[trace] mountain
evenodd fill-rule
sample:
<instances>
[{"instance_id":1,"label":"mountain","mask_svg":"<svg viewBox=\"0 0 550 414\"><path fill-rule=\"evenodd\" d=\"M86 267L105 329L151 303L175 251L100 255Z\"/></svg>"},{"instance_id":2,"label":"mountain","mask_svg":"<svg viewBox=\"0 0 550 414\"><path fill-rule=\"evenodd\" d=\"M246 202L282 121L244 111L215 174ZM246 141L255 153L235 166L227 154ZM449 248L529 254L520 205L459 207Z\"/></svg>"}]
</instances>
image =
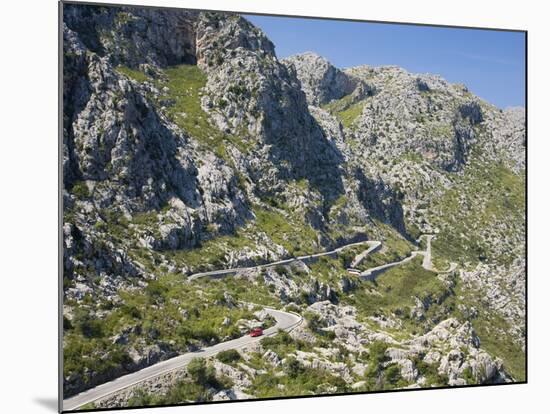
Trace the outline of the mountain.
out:
<instances>
[{"instance_id":1,"label":"mountain","mask_svg":"<svg viewBox=\"0 0 550 414\"><path fill-rule=\"evenodd\" d=\"M305 316L307 325L238 354L239 364L210 361L209 368L232 383L217 382L201 393L184 381L190 372L97 404L104 406L180 402L184 400L236 398L517 381L525 380L525 111L521 108L501 110L470 93L464 85L452 84L433 74L412 74L400 68L361 66L341 70L312 52L278 60L273 43L260 30L238 14L129 7L64 5L63 26L64 389L65 397L169 357L245 334L253 322L270 323L260 310L262 304L293 310ZM225 279L189 281L188 276L198 272L251 266L329 250L361 240L381 240L384 248L366 257L362 269L401 259L424 246L421 234L435 234L432 244L434 271L425 270L417 259L381 274L375 282L355 278L346 271L360 247L349 248L336 257L246 271ZM315 372L321 383L304 383ZM287 382L273 385L286 372ZM244 306L241 301L256 303L260 308Z\"/></svg>"}]
</instances>

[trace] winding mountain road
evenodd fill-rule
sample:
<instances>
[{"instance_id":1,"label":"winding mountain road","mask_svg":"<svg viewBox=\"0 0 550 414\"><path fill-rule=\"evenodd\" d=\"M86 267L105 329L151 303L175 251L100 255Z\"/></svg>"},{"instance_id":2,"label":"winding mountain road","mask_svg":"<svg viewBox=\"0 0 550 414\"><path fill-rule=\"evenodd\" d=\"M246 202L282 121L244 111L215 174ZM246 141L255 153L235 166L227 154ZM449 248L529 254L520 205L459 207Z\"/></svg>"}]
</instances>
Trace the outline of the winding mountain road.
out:
<instances>
[{"instance_id":1,"label":"winding mountain road","mask_svg":"<svg viewBox=\"0 0 550 414\"><path fill-rule=\"evenodd\" d=\"M423 234L417 240L418 244L425 236L427 245L425 251L414 251L407 257L399 261L389 263L368 269L362 272L356 270L353 268L363 261L369 254L378 250L382 245L382 241L364 241L351 243L329 251L286 259L255 266L216 270L196 273L189 276L190 281L205 277L209 277L218 278L236 274L243 271L256 270L282 265L290 264L297 261L312 259L324 256L334 255L348 248L367 244L369 248L355 257L348 270L352 273L358 274L363 279L371 279L375 276L392 267L406 263L419 255L423 255L423 268L430 271L436 271L433 266L431 252L431 242L434 236L431 234ZM457 264L452 264L448 272L455 269Z\"/></svg>"},{"instance_id":2,"label":"winding mountain road","mask_svg":"<svg viewBox=\"0 0 550 414\"><path fill-rule=\"evenodd\" d=\"M252 270L256 270L282 265L290 264L297 261L314 259L325 256L335 255L345 249L366 244L370 246L368 250L362 253L366 255L381 246L381 241L362 241L360 242L354 242L329 251L309 255L299 256L255 266L226 269L195 273L189 276L188 280L192 281L204 277L223 277L240 272Z\"/></svg>"},{"instance_id":3,"label":"winding mountain road","mask_svg":"<svg viewBox=\"0 0 550 414\"><path fill-rule=\"evenodd\" d=\"M370 244L369 245L369 249L366 250L360 254L356 256L349 266L352 268L354 268L359 264L371 253L378 250L382 245L381 241L370 241L366 243Z\"/></svg>"},{"instance_id":4,"label":"winding mountain road","mask_svg":"<svg viewBox=\"0 0 550 414\"><path fill-rule=\"evenodd\" d=\"M424 236L419 236L421 237L425 236L427 245L426 250L423 255L424 257L422 266L427 270L433 270L433 268L431 256L431 241L434 236L432 235L422 235Z\"/></svg>"},{"instance_id":5,"label":"winding mountain road","mask_svg":"<svg viewBox=\"0 0 550 414\"><path fill-rule=\"evenodd\" d=\"M371 280L384 271L390 268L406 263L410 261L414 258L419 255L423 255L423 260L422 265L424 269L431 271L436 271L433 267L431 256L431 241L434 235L428 234L424 234L426 235L421 235L417 241L420 242L421 238L425 236L427 245L425 251L412 251L409 256L399 261L387 263L376 267L370 268L360 273L359 278Z\"/></svg>"},{"instance_id":6,"label":"winding mountain road","mask_svg":"<svg viewBox=\"0 0 550 414\"><path fill-rule=\"evenodd\" d=\"M193 358L200 357L204 358L213 356L222 351L233 349L239 349L260 340L264 337L274 335L280 330L290 331L302 323L303 319L300 315L271 308L264 307L267 313L276 320L276 324L264 331L264 335L260 337L252 337L248 335L208 347L195 352L189 352L158 363L100 385L69 398L63 401L63 411L75 410L84 405L98 400L144 381L186 366ZM292 263L296 261L312 259L323 256L334 255L347 248L367 244L369 248L355 257L352 263L352 267L357 265L371 253L379 249L383 243L379 241L363 241L345 245L330 251L309 255L296 257L251 267L236 268L197 273L190 276L189 281L204 277L222 277L242 271L249 270L254 270ZM425 251L413 251L411 255L402 260L367 269L358 275L363 279L371 279L387 269L407 262L419 255L423 256L422 266L427 270L434 271L431 258L431 241L434 235L422 235L419 239L426 237L427 245ZM456 267L456 263L451 263L448 272L453 271Z\"/></svg>"},{"instance_id":7,"label":"winding mountain road","mask_svg":"<svg viewBox=\"0 0 550 414\"><path fill-rule=\"evenodd\" d=\"M186 366L193 359L199 357L205 358L213 356L222 351L233 349L239 349L260 340L265 337L274 335L280 330L290 331L302 323L303 319L300 315L265 307L266 312L276 320L276 324L268 329L264 330L264 335L259 337L253 337L246 335L236 339L220 343L200 350L195 352L189 352L167 360L158 363L100 385L69 398L63 401L63 411L75 410L84 405L104 398L112 394L147 380Z\"/></svg>"}]
</instances>

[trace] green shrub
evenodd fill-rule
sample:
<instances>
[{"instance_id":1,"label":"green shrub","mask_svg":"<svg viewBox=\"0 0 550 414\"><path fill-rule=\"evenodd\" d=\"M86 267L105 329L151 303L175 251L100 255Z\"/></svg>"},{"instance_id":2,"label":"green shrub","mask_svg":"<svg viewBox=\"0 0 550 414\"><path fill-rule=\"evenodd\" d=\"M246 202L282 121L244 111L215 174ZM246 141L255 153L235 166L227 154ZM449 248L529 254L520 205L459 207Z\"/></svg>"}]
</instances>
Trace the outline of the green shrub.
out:
<instances>
[{"instance_id":1,"label":"green shrub","mask_svg":"<svg viewBox=\"0 0 550 414\"><path fill-rule=\"evenodd\" d=\"M383 388L384 384L382 379L383 365L382 365L386 360L385 352L388 346L385 342L376 341L369 347L368 360L368 368L365 373L365 379L367 382L367 389L372 390L377 390Z\"/></svg>"},{"instance_id":2,"label":"green shrub","mask_svg":"<svg viewBox=\"0 0 550 414\"><path fill-rule=\"evenodd\" d=\"M71 323L69 319L67 319L64 315L63 318L63 329L65 330L69 330L73 328Z\"/></svg>"},{"instance_id":3,"label":"green shrub","mask_svg":"<svg viewBox=\"0 0 550 414\"><path fill-rule=\"evenodd\" d=\"M63 289L65 290L69 288L72 284L72 280L69 277L65 276L63 278Z\"/></svg>"},{"instance_id":4,"label":"green shrub","mask_svg":"<svg viewBox=\"0 0 550 414\"><path fill-rule=\"evenodd\" d=\"M196 383L206 387L206 386L210 386L214 388L220 388L220 383L217 379L215 375L215 369L211 365L207 365L205 360L201 358L193 358L187 366L187 370L190 376Z\"/></svg>"},{"instance_id":5,"label":"green shrub","mask_svg":"<svg viewBox=\"0 0 550 414\"><path fill-rule=\"evenodd\" d=\"M207 384L211 378L212 371L207 366L205 359L200 358L195 358L190 361L187 370L192 379L196 382L203 385Z\"/></svg>"},{"instance_id":6,"label":"green shrub","mask_svg":"<svg viewBox=\"0 0 550 414\"><path fill-rule=\"evenodd\" d=\"M391 364L386 368L385 373L385 377L388 382L393 385L396 385L401 378L400 367L396 364Z\"/></svg>"},{"instance_id":7,"label":"green shrub","mask_svg":"<svg viewBox=\"0 0 550 414\"><path fill-rule=\"evenodd\" d=\"M285 359L285 362L283 368L284 368L284 372L291 378L295 378L303 372L302 366L300 364L296 359L295 357L290 356Z\"/></svg>"},{"instance_id":8,"label":"green shrub","mask_svg":"<svg viewBox=\"0 0 550 414\"><path fill-rule=\"evenodd\" d=\"M200 402L208 401L211 399L211 395L205 387L201 385L187 381L180 381L165 395L161 397L160 402L162 405L173 404L177 404L191 401Z\"/></svg>"},{"instance_id":9,"label":"green shrub","mask_svg":"<svg viewBox=\"0 0 550 414\"><path fill-rule=\"evenodd\" d=\"M131 305L123 304L119 309L120 313L128 316L135 319L141 319L142 315L140 311L135 305Z\"/></svg>"},{"instance_id":10,"label":"green shrub","mask_svg":"<svg viewBox=\"0 0 550 414\"><path fill-rule=\"evenodd\" d=\"M217 354L217 359L222 362L227 364L236 362L240 360L241 356L238 351L234 349L230 349L230 350L221 351L221 352Z\"/></svg>"},{"instance_id":11,"label":"green shrub","mask_svg":"<svg viewBox=\"0 0 550 414\"><path fill-rule=\"evenodd\" d=\"M323 333L323 335L327 340L332 341L336 339L336 335L334 331L322 331Z\"/></svg>"},{"instance_id":12,"label":"green shrub","mask_svg":"<svg viewBox=\"0 0 550 414\"><path fill-rule=\"evenodd\" d=\"M277 211L257 207L253 209L256 217L257 231L263 231L275 242L285 247L290 254L294 256L316 252L317 248L316 246L317 234L313 228L308 224L302 218L290 215L288 217ZM287 274L286 270L283 274Z\"/></svg>"},{"instance_id":13,"label":"green shrub","mask_svg":"<svg viewBox=\"0 0 550 414\"><path fill-rule=\"evenodd\" d=\"M80 199L82 199L90 197L90 193L87 184L83 181L78 181L73 184L71 191L73 195Z\"/></svg>"},{"instance_id":14,"label":"green shrub","mask_svg":"<svg viewBox=\"0 0 550 414\"><path fill-rule=\"evenodd\" d=\"M313 332L327 340L334 340L336 336L334 331L329 331L321 329L324 328L324 324L321 320L320 316L318 314L311 312L305 312L304 317L307 321L309 327Z\"/></svg>"},{"instance_id":15,"label":"green shrub","mask_svg":"<svg viewBox=\"0 0 550 414\"><path fill-rule=\"evenodd\" d=\"M374 364L381 364L386 361L386 357L385 353L388 347L387 343L380 341L375 341L369 348L369 360Z\"/></svg>"},{"instance_id":16,"label":"green shrub","mask_svg":"<svg viewBox=\"0 0 550 414\"><path fill-rule=\"evenodd\" d=\"M473 374L471 367L466 367L462 372L462 376L468 385L477 384L475 383L477 382L475 377Z\"/></svg>"},{"instance_id":17,"label":"green shrub","mask_svg":"<svg viewBox=\"0 0 550 414\"><path fill-rule=\"evenodd\" d=\"M137 389L128 401L128 407L142 407L154 405L155 399L153 395L148 393L142 389Z\"/></svg>"},{"instance_id":18,"label":"green shrub","mask_svg":"<svg viewBox=\"0 0 550 414\"><path fill-rule=\"evenodd\" d=\"M413 361L419 373L426 378L426 386L446 386L448 383L448 377L445 375L440 375L438 372L438 367L433 364L429 364L418 358L414 358Z\"/></svg>"},{"instance_id":19,"label":"green shrub","mask_svg":"<svg viewBox=\"0 0 550 414\"><path fill-rule=\"evenodd\" d=\"M88 338L101 338L103 335L103 326L101 321L93 318L90 315L85 309L80 308L75 311L72 323L76 330L84 336Z\"/></svg>"},{"instance_id":20,"label":"green shrub","mask_svg":"<svg viewBox=\"0 0 550 414\"><path fill-rule=\"evenodd\" d=\"M117 72L118 72L126 76L131 79L136 81L140 83L145 82L148 78L146 74L138 70L132 69L128 67L124 66L119 66L116 68Z\"/></svg>"},{"instance_id":21,"label":"green shrub","mask_svg":"<svg viewBox=\"0 0 550 414\"><path fill-rule=\"evenodd\" d=\"M155 300L164 300L165 296L166 295L168 291L168 287L161 282L157 280L152 280L150 281L149 281L147 286L145 290L150 297Z\"/></svg>"},{"instance_id":22,"label":"green shrub","mask_svg":"<svg viewBox=\"0 0 550 414\"><path fill-rule=\"evenodd\" d=\"M280 330L277 335L263 338L261 341L263 347L277 352L277 349L284 347L293 343L294 341L292 337L285 331Z\"/></svg>"},{"instance_id":23,"label":"green shrub","mask_svg":"<svg viewBox=\"0 0 550 414\"><path fill-rule=\"evenodd\" d=\"M321 320L319 315L316 313L311 312L307 312L303 315L307 321L309 328L314 332L318 332L322 326Z\"/></svg>"}]
</instances>

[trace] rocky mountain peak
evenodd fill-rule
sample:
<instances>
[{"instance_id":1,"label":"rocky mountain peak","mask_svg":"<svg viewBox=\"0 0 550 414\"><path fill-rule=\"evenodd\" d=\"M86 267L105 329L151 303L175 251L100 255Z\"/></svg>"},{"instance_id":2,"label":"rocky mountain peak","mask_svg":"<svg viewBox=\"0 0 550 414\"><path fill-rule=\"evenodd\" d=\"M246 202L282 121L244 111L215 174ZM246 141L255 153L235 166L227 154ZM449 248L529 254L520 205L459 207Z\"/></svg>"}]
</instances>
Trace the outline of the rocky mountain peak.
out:
<instances>
[{"instance_id":1,"label":"rocky mountain peak","mask_svg":"<svg viewBox=\"0 0 550 414\"><path fill-rule=\"evenodd\" d=\"M305 52L305 53L294 55L282 60L287 65L291 65L296 69L297 75L300 80L302 88L306 95L309 104L318 106L329 102L335 99L339 99L352 92L358 86L358 81L334 66L325 58L313 52Z\"/></svg>"},{"instance_id":2,"label":"rocky mountain peak","mask_svg":"<svg viewBox=\"0 0 550 414\"><path fill-rule=\"evenodd\" d=\"M275 48L273 44L265 35L261 30L242 17L236 14L223 14L212 12L207 13L201 13L196 23L196 35L197 59L198 63L203 69L207 71L211 68L221 64L226 55L230 57L235 57L241 51L246 51L257 55L267 59L275 59Z\"/></svg>"}]
</instances>

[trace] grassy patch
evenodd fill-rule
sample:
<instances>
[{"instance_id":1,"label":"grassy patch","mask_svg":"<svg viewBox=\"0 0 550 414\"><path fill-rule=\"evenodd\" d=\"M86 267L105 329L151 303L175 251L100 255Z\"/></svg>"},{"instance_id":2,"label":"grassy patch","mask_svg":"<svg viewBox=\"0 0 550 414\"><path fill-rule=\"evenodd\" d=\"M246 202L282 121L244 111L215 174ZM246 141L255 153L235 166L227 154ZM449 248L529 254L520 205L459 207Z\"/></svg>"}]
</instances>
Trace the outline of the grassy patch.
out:
<instances>
[{"instance_id":1,"label":"grassy patch","mask_svg":"<svg viewBox=\"0 0 550 414\"><path fill-rule=\"evenodd\" d=\"M423 159L422 155L417 152L409 151L403 154L403 159L418 164L422 163L424 159Z\"/></svg>"},{"instance_id":2,"label":"grassy patch","mask_svg":"<svg viewBox=\"0 0 550 414\"><path fill-rule=\"evenodd\" d=\"M427 131L430 137L437 140L447 140L451 139L454 135L454 131L452 125L449 123L430 122L427 126Z\"/></svg>"},{"instance_id":3,"label":"grassy patch","mask_svg":"<svg viewBox=\"0 0 550 414\"><path fill-rule=\"evenodd\" d=\"M93 410L97 408L95 404L96 403L88 403L86 404L85 404L80 407L79 406L79 410Z\"/></svg>"},{"instance_id":4,"label":"grassy patch","mask_svg":"<svg viewBox=\"0 0 550 414\"><path fill-rule=\"evenodd\" d=\"M169 118L194 138L214 152L221 158L229 160L225 146L232 144L245 154L252 150L253 144L243 139L243 137L224 133L214 126L208 115L201 107L201 95L207 80L206 74L194 65L181 65L165 69L166 80L160 81L158 86L162 89L166 87L168 91L164 97L174 103L168 106L166 111Z\"/></svg>"},{"instance_id":5,"label":"grassy patch","mask_svg":"<svg viewBox=\"0 0 550 414\"><path fill-rule=\"evenodd\" d=\"M323 106L324 109L328 111L339 119L346 128L351 127L356 119L361 115L365 103L364 101L354 102L352 95L347 95L342 98L331 102Z\"/></svg>"},{"instance_id":6,"label":"grassy patch","mask_svg":"<svg viewBox=\"0 0 550 414\"><path fill-rule=\"evenodd\" d=\"M450 190L446 191L443 197L434 200L433 208L434 218L440 225L441 231L432 243L434 256L462 263L468 262L473 263L488 260L507 265L516 257L508 251L496 255L494 249L486 242L488 233L505 241L512 235L522 233L525 220L525 199L524 192L525 178L523 173L518 175L499 164L484 165L473 162ZM505 222L508 227L500 227ZM510 244L510 249L516 247Z\"/></svg>"},{"instance_id":7,"label":"grassy patch","mask_svg":"<svg viewBox=\"0 0 550 414\"><path fill-rule=\"evenodd\" d=\"M360 116L363 110L364 106L364 102L359 102L352 105L347 109L338 113L338 117L341 121L344 127L349 128L353 125L354 121Z\"/></svg>"},{"instance_id":8,"label":"grassy patch","mask_svg":"<svg viewBox=\"0 0 550 414\"><path fill-rule=\"evenodd\" d=\"M511 374L516 380L521 381L525 380L525 352L521 349L521 345L516 342L511 335L508 334L511 328L510 323L493 311L490 310L488 304L484 303L482 297L477 292L467 288L458 282L456 289L456 294L462 298L461 303L468 307L473 307L477 309L479 313L471 322L480 340L480 346L494 357L498 357L502 359L507 372ZM453 314L457 318L461 317L460 313L457 309Z\"/></svg>"},{"instance_id":9,"label":"grassy patch","mask_svg":"<svg viewBox=\"0 0 550 414\"><path fill-rule=\"evenodd\" d=\"M525 354L520 345L513 340L510 336L506 334L510 328L509 323L500 316L493 314L488 319L485 314L474 320L473 325L480 339L480 343L481 347L492 355L502 359L506 370L512 375L515 380L522 381L526 380L525 363Z\"/></svg>"},{"instance_id":10,"label":"grassy patch","mask_svg":"<svg viewBox=\"0 0 550 414\"><path fill-rule=\"evenodd\" d=\"M254 210L256 218L256 224L257 230L265 232L274 242L283 246L291 255L295 256L309 254L317 252L317 235L314 229L304 222L300 222L298 218L291 216L287 217L281 213L275 210L270 210L257 207Z\"/></svg>"},{"instance_id":11,"label":"grassy patch","mask_svg":"<svg viewBox=\"0 0 550 414\"><path fill-rule=\"evenodd\" d=\"M368 255L361 263L358 267L361 269L366 269L401 260L410 255L413 249L417 248L395 231L387 228L386 226L382 240L382 247L377 251Z\"/></svg>"},{"instance_id":12,"label":"grassy patch","mask_svg":"<svg viewBox=\"0 0 550 414\"><path fill-rule=\"evenodd\" d=\"M199 247L188 249L169 251L165 252L165 255L177 263L186 265L194 272L216 269L221 269L226 267L227 260L227 256L230 251L237 251L247 247L254 247L254 242L244 234L239 232L234 235L226 235L213 238L202 243Z\"/></svg>"},{"instance_id":13,"label":"grassy patch","mask_svg":"<svg viewBox=\"0 0 550 414\"><path fill-rule=\"evenodd\" d=\"M311 268L311 274L317 281L324 282L332 286L338 286L339 281L344 277L349 276L341 259L337 258L332 258L328 256L322 256L308 266Z\"/></svg>"},{"instance_id":14,"label":"grassy patch","mask_svg":"<svg viewBox=\"0 0 550 414\"><path fill-rule=\"evenodd\" d=\"M116 66L116 71L137 82L142 83L148 80L149 79L147 75L143 72L135 69L130 68L126 66Z\"/></svg>"},{"instance_id":15,"label":"grassy patch","mask_svg":"<svg viewBox=\"0 0 550 414\"><path fill-rule=\"evenodd\" d=\"M358 288L354 290L353 295L342 297L343 301L353 305L357 308L360 319L365 320L372 316L378 317L383 315L401 319L403 327L394 333L404 336L421 333L420 330L427 330L431 327L430 316L437 320L436 309L441 307L434 307L433 315L428 314L427 321L423 323L419 321L409 319L410 311L415 304L414 297L434 303L441 303L442 299L448 294L448 289L444 283L438 279L436 273L425 270L421 265L423 259L418 257L407 263L394 267L379 276L375 282L362 282ZM442 316L446 315L447 309L440 309Z\"/></svg>"}]
</instances>

